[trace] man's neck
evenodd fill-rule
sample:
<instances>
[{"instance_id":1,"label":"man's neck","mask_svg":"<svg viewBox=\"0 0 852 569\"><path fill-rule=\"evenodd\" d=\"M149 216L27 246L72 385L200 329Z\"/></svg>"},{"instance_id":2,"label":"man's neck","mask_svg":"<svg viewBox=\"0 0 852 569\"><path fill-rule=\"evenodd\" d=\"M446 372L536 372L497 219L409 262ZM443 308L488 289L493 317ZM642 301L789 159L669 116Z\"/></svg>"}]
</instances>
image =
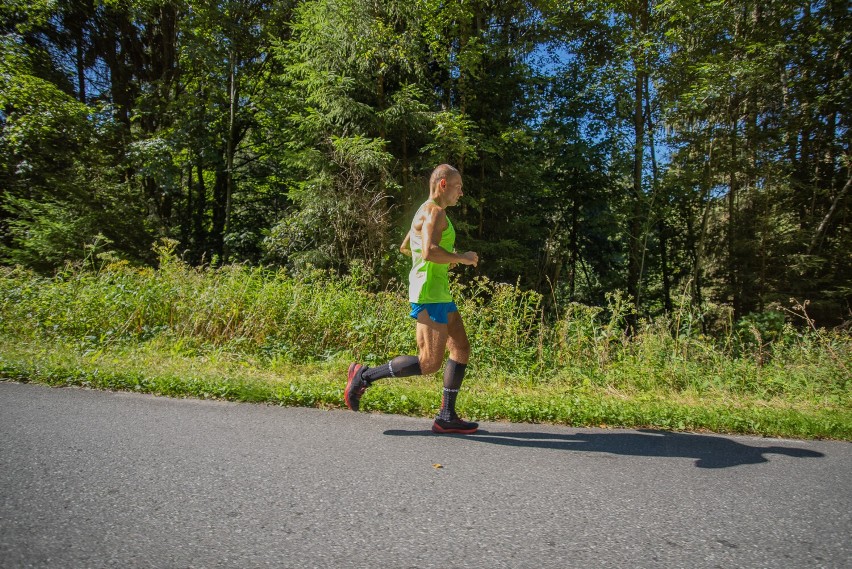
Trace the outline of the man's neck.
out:
<instances>
[{"instance_id":1,"label":"man's neck","mask_svg":"<svg viewBox=\"0 0 852 569\"><path fill-rule=\"evenodd\" d=\"M443 200L441 196L437 195L430 195L430 200L441 208L446 210L447 205Z\"/></svg>"}]
</instances>

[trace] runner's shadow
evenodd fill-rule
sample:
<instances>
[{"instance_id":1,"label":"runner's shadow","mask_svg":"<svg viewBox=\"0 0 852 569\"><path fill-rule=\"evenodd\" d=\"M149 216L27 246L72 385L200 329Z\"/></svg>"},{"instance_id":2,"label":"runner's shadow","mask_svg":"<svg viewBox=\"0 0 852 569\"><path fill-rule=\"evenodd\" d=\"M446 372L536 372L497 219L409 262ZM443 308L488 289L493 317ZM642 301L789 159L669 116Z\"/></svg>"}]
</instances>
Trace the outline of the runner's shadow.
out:
<instances>
[{"instance_id":1,"label":"runner's shadow","mask_svg":"<svg viewBox=\"0 0 852 569\"><path fill-rule=\"evenodd\" d=\"M779 454L799 458L814 458L823 457L824 453L795 447L769 446L763 447L746 445L727 438L718 436L648 430L606 433L592 432L580 432L565 435L539 432L492 432L480 429L475 435L436 435L429 431L386 430L383 434L391 436L439 436L475 442L527 448L541 448L554 450L596 452L634 456L694 458L696 468L722 468L770 462L764 454Z\"/></svg>"}]
</instances>

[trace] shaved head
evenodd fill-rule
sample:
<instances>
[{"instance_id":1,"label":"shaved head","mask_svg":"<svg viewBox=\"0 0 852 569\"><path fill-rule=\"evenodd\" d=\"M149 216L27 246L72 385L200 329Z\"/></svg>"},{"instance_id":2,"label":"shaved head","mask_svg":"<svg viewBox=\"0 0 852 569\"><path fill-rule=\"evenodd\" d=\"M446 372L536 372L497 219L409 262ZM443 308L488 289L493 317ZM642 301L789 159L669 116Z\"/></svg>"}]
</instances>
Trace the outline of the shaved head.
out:
<instances>
[{"instance_id":1,"label":"shaved head","mask_svg":"<svg viewBox=\"0 0 852 569\"><path fill-rule=\"evenodd\" d=\"M430 177L429 186L430 192L433 192L436 188L441 179L446 179L461 175L458 170L449 164L441 164L434 169Z\"/></svg>"}]
</instances>

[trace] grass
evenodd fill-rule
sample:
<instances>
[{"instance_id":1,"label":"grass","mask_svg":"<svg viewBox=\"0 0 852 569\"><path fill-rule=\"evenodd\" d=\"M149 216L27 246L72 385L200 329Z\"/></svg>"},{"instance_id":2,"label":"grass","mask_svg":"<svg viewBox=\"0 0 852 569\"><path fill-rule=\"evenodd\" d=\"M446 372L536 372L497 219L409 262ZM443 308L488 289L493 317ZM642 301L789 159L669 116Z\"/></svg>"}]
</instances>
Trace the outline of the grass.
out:
<instances>
[{"instance_id":1,"label":"grass","mask_svg":"<svg viewBox=\"0 0 852 569\"><path fill-rule=\"evenodd\" d=\"M49 279L17 268L0 271L0 378L175 396L320 407L342 407L343 376L349 360L380 363L395 355L415 352L412 323L407 318L404 290L396 287L376 295L355 277L339 278L320 272L299 276L240 266L196 270L181 264L165 247L159 269L137 269L120 263L87 270L70 269ZM636 427L852 440L852 383L849 371L852 343L848 334L813 329L797 330L788 323L770 331L755 325L730 327L716 338L704 337L696 324L703 316L683 308L671 317L644 321L635 335L625 335L626 302L616 294L605 309L574 304L560 308L558 319L544 318L539 295L480 279L460 289L458 300L475 353L458 406L468 418L588 426ZM370 389L362 402L363 410L431 417L440 403L440 380L437 376L383 381Z\"/></svg>"}]
</instances>

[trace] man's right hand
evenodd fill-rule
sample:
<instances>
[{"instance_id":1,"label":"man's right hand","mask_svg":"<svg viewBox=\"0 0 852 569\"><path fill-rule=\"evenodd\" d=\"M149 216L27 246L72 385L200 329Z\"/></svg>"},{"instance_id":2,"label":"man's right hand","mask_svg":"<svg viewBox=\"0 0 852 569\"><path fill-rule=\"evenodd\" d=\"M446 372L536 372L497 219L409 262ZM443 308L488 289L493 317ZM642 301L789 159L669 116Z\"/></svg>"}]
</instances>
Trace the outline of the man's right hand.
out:
<instances>
[{"instance_id":1,"label":"man's right hand","mask_svg":"<svg viewBox=\"0 0 852 569\"><path fill-rule=\"evenodd\" d=\"M472 251L468 251L461 255L462 260L460 260L460 264L471 265L476 267L478 263L479 259L478 254Z\"/></svg>"}]
</instances>

